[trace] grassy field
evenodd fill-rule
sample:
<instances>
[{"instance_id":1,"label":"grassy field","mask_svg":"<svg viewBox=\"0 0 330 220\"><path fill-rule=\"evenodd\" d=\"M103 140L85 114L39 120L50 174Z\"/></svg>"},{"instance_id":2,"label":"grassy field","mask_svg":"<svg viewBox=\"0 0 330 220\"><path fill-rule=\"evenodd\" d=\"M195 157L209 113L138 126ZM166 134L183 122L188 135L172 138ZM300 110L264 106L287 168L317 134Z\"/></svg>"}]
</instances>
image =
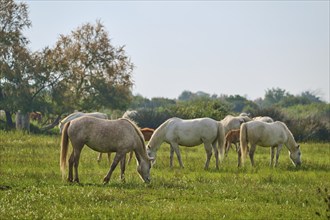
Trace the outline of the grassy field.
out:
<instances>
[{"instance_id":1,"label":"grassy field","mask_svg":"<svg viewBox=\"0 0 330 220\"><path fill-rule=\"evenodd\" d=\"M109 168L108 162L104 158L99 165L96 160L98 154L86 147L82 153L80 163L80 178L81 184L72 184L62 181L59 165L60 136L45 136L27 135L12 132L8 133L0 131L0 219L325 219L330 218L330 143L325 144L307 143L301 144L303 166L297 170L289 160L287 148L283 147L278 168L269 168L269 149L258 147L255 154L256 167L252 168L248 160L244 168L237 169L237 157L233 150L222 164L219 170L215 170L215 161L212 157L209 171L204 171L205 152L202 146L191 148L180 147L185 168L180 170L176 157L174 169L169 168L169 147L166 143L160 148L155 166L151 170L152 180L150 184L143 183L137 174L135 160L127 166L125 183L121 182L119 176L119 166L115 171L108 185L102 186L103 178Z\"/></svg>"}]
</instances>

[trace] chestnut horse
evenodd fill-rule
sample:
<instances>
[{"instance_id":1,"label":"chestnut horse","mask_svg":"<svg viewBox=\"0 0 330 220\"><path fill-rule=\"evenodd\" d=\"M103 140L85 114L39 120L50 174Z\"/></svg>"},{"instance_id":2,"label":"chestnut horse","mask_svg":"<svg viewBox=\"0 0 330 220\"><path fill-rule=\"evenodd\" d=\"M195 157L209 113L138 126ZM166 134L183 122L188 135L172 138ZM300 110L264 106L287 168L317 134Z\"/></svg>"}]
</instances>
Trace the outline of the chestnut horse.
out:
<instances>
[{"instance_id":1,"label":"chestnut horse","mask_svg":"<svg viewBox=\"0 0 330 220\"><path fill-rule=\"evenodd\" d=\"M237 143L239 144L240 139L240 129L235 129L237 130L232 130L227 133L225 137L225 151L226 157L231 146L231 144L234 144L236 148L236 153L239 149L239 145L238 146Z\"/></svg>"}]
</instances>

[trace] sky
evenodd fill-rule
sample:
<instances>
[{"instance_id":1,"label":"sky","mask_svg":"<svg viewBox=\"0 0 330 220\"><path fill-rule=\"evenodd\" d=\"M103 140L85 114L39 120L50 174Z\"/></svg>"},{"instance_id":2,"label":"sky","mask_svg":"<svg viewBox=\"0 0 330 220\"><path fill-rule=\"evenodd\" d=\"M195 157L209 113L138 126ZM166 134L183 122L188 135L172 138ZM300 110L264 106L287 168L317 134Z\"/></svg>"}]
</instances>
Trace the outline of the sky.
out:
<instances>
[{"instance_id":1,"label":"sky","mask_svg":"<svg viewBox=\"0 0 330 220\"><path fill-rule=\"evenodd\" d=\"M215 94L240 95L252 100L263 97L268 89L281 88L294 95L298 95L305 91L310 91L321 97L325 101L329 102L329 1L290 1L281 0L277 1L24 1L29 6L29 17L32 22L32 27L23 33L31 41L29 46L32 51L40 50L45 47L53 47L61 34L68 35L72 31L89 22L95 24L99 19L109 33L112 45L117 46L125 45L126 52L135 66L133 73L133 94L151 98L155 97L176 98L185 90L193 92L203 91L211 95Z\"/></svg>"}]
</instances>

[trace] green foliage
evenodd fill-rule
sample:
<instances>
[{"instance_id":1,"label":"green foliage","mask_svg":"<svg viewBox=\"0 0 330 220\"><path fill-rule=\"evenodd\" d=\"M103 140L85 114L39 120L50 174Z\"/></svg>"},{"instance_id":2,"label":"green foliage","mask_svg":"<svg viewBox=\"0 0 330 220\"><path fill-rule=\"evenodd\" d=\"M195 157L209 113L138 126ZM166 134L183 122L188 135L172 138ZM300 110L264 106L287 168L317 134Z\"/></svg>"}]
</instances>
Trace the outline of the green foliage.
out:
<instances>
[{"instance_id":1,"label":"green foliage","mask_svg":"<svg viewBox=\"0 0 330 220\"><path fill-rule=\"evenodd\" d=\"M67 36L61 35L54 48L49 48L33 53L26 48L28 41L23 35L22 31L32 25L28 17L27 5L23 3L16 3L11 0L2 0L0 10L0 27L1 31L0 42L0 108L10 112L15 112L19 110L25 113L33 111L41 111L59 115L76 110L97 110L103 107L111 108L126 109L131 99L131 88L133 84L131 74L134 66L126 54L124 46L115 47L111 45L109 35L102 24L98 22L94 25L89 23L82 25Z\"/></svg>"},{"instance_id":2,"label":"green foliage","mask_svg":"<svg viewBox=\"0 0 330 220\"><path fill-rule=\"evenodd\" d=\"M255 155L256 167L252 169L248 160L244 168L238 169L236 165L238 156L232 151L221 165L219 170L215 170L215 162L213 156L209 170L204 170L205 154L203 146L188 148L180 147L185 169L180 169L176 159L174 163L174 168L169 168L169 146L164 143L158 152L156 164L151 170L152 180L150 184L144 184L138 176L135 162L127 165L125 183L121 182L119 177L120 171L118 165L108 185L102 186L102 180L109 168L107 161L103 160L99 165L96 161L97 153L87 148L83 149L79 166L81 184L70 184L62 180L59 166L60 136L27 135L20 132L0 132L0 215L2 219L183 219L208 219L212 218L235 219L325 219L329 216L328 203L324 201L329 198L329 181L330 175L328 171L330 164L329 158L325 156L330 154L329 144L301 144L303 163L300 169L294 168L289 159L286 148L283 147L278 168L269 168L269 148L258 147Z\"/></svg>"},{"instance_id":3,"label":"green foliage","mask_svg":"<svg viewBox=\"0 0 330 220\"><path fill-rule=\"evenodd\" d=\"M178 102L174 110L175 116L186 119L200 118L204 117L208 117L212 118L216 120L220 120L224 118L225 116L229 114L229 106L217 99L201 98L197 98L190 101L182 102Z\"/></svg>"}]
</instances>

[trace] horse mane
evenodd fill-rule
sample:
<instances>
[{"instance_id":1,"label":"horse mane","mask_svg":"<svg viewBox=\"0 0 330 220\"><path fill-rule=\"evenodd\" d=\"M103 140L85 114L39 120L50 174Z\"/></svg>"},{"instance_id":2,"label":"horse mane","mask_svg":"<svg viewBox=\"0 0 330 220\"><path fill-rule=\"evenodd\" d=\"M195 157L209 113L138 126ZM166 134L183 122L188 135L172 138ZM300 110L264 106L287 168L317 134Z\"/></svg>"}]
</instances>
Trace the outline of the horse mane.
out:
<instances>
[{"instance_id":1,"label":"horse mane","mask_svg":"<svg viewBox=\"0 0 330 220\"><path fill-rule=\"evenodd\" d=\"M292 133L289 129L285 123L279 121L277 122L281 122L280 123L286 131L288 135L288 140L285 142L291 146L296 146L297 144Z\"/></svg>"},{"instance_id":2,"label":"horse mane","mask_svg":"<svg viewBox=\"0 0 330 220\"><path fill-rule=\"evenodd\" d=\"M143 150L142 148L143 153L143 157L145 155L147 155L147 153L144 137L140 129L135 122L127 118L120 118L120 120L123 120L129 122L134 128L138 134L141 141L141 143L143 147L142 146ZM147 159L149 158L145 158L143 159Z\"/></svg>"},{"instance_id":3,"label":"horse mane","mask_svg":"<svg viewBox=\"0 0 330 220\"><path fill-rule=\"evenodd\" d=\"M164 132L158 132L161 131L165 131L164 128L165 127L167 126L170 121L174 119L179 119L175 117L173 118L168 119L164 122L156 129L155 129L153 134L150 140L148 145L151 146L151 144L153 144L155 139L158 141L159 141L159 137L164 134L162 133ZM155 150L157 151L157 149L161 146L159 145L161 144L157 143L153 145L156 146Z\"/></svg>"}]
</instances>

